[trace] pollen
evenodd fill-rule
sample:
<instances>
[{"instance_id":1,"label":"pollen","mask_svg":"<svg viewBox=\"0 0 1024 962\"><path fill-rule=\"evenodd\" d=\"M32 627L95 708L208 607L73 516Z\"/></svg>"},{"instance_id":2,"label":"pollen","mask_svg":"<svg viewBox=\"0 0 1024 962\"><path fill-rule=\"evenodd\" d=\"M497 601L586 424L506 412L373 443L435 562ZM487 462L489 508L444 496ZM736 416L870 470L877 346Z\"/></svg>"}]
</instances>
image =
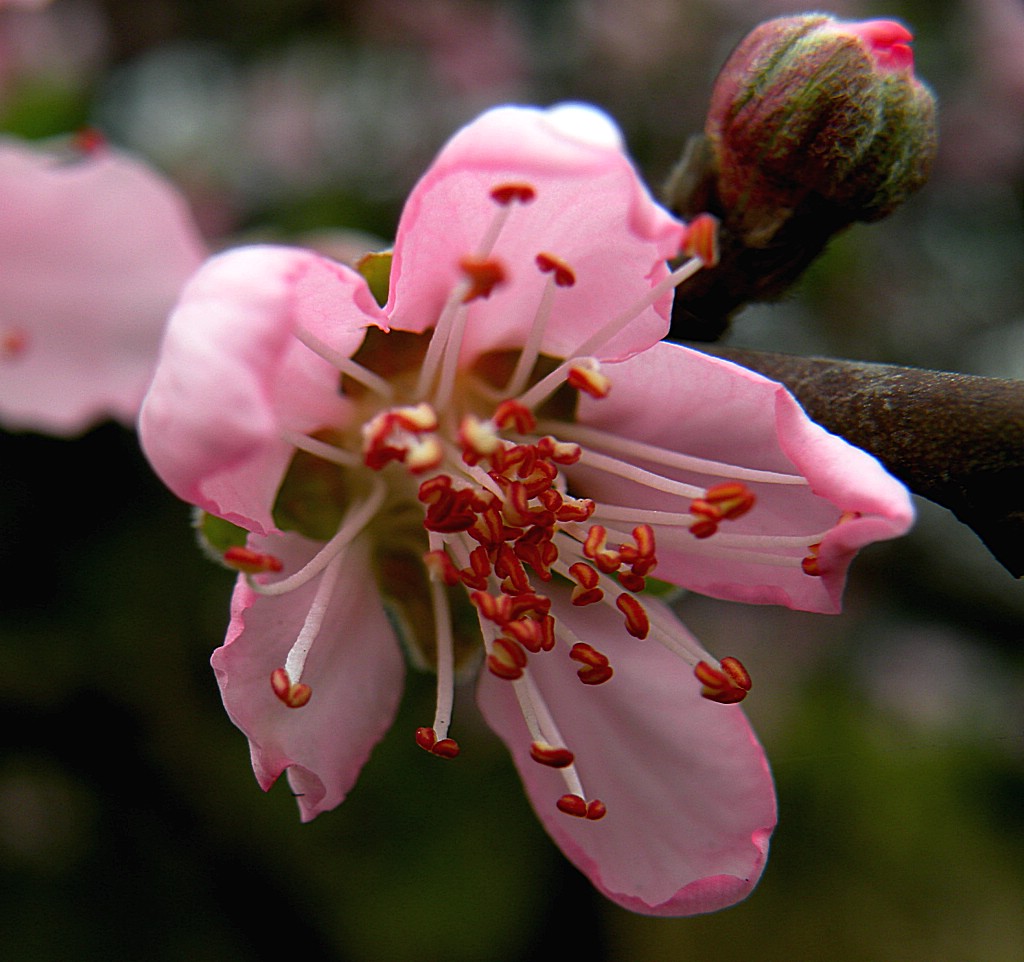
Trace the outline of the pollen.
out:
<instances>
[{"instance_id":1,"label":"pollen","mask_svg":"<svg viewBox=\"0 0 1024 962\"><path fill-rule=\"evenodd\" d=\"M572 364L568 369L567 383L572 387L596 399L600 399L607 396L611 388L611 380L601 372L599 363L593 359L585 359Z\"/></svg>"}]
</instances>

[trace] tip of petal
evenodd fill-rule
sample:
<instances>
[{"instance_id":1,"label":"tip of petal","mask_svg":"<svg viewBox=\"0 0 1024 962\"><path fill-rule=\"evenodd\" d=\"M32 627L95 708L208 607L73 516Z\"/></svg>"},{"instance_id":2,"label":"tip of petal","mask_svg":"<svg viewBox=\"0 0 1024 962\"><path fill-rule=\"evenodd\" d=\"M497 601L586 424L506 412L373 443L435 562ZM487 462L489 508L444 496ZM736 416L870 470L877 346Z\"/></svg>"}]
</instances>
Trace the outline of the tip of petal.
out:
<instances>
[{"instance_id":1,"label":"tip of petal","mask_svg":"<svg viewBox=\"0 0 1024 962\"><path fill-rule=\"evenodd\" d=\"M623 149L623 142L621 132L613 120L605 113L589 105L578 103L563 103L550 108L545 115L545 124L562 136L590 146L606 149Z\"/></svg>"}]
</instances>

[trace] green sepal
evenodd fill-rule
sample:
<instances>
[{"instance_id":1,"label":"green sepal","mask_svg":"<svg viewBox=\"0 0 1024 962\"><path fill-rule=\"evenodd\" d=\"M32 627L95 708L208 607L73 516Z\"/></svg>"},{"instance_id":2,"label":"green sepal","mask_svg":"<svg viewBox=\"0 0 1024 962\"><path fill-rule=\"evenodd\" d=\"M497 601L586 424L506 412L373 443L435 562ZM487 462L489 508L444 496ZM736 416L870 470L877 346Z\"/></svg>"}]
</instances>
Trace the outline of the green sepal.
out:
<instances>
[{"instance_id":1,"label":"green sepal","mask_svg":"<svg viewBox=\"0 0 1024 962\"><path fill-rule=\"evenodd\" d=\"M232 547L244 547L249 533L243 528L233 523L197 508L193 515L193 525L200 549L212 560L223 565L223 554Z\"/></svg>"},{"instance_id":2,"label":"green sepal","mask_svg":"<svg viewBox=\"0 0 1024 962\"><path fill-rule=\"evenodd\" d=\"M392 259L392 250L377 252L370 252L361 257L355 266L358 271L366 281L372 294L379 306L383 307L387 302L389 295L389 287Z\"/></svg>"}]
</instances>

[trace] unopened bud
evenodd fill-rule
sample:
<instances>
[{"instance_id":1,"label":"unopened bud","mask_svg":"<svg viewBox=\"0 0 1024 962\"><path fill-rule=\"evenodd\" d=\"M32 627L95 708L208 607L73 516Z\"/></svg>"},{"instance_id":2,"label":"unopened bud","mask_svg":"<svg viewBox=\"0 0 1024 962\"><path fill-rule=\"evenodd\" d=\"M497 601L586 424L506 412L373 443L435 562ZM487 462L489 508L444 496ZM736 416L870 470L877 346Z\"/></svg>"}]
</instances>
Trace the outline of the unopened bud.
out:
<instances>
[{"instance_id":1,"label":"unopened bud","mask_svg":"<svg viewBox=\"0 0 1024 962\"><path fill-rule=\"evenodd\" d=\"M717 190L730 227L753 247L770 241L784 222L810 200L824 199L840 208L853 220L876 220L889 213L926 181L936 151L935 106L931 92L914 77L910 31L894 21L842 22L822 14L773 19L757 28L735 50L717 79L705 128L718 169Z\"/></svg>"},{"instance_id":2,"label":"unopened bud","mask_svg":"<svg viewBox=\"0 0 1024 962\"><path fill-rule=\"evenodd\" d=\"M893 20L845 22L820 13L774 19L758 26L735 49L716 79L703 136L693 138L666 191L671 208L688 219L706 210L721 218L722 261L719 269L702 272L680 289L676 307L704 322L713 337L717 322L745 301L771 299L783 291L824 247L830 237L855 221L875 221L889 214L927 181L937 148L935 102L930 90L914 76L911 31ZM674 335L702 337L701 332L674 324Z\"/></svg>"}]
</instances>

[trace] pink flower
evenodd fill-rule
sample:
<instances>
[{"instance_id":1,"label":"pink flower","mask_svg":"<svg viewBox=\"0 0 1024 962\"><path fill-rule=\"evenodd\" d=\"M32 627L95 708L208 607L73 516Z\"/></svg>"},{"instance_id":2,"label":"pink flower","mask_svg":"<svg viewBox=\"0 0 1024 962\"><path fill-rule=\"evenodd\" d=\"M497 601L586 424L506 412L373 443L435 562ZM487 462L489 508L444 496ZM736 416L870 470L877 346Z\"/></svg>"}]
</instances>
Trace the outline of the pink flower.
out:
<instances>
[{"instance_id":1,"label":"pink flower","mask_svg":"<svg viewBox=\"0 0 1024 962\"><path fill-rule=\"evenodd\" d=\"M164 322L185 281L207 255L182 199L169 184L139 161L103 146L67 156L9 141L0 143L0 259L4 267L0 295L0 423L13 430L35 430L61 435L75 435L107 416L132 424L152 374Z\"/></svg>"},{"instance_id":2,"label":"pink flower","mask_svg":"<svg viewBox=\"0 0 1024 962\"><path fill-rule=\"evenodd\" d=\"M912 520L906 492L873 459L813 425L781 386L722 361L664 342L673 287L703 264L694 256L671 274L665 262L683 247L710 254L705 220L684 227L651 200L623 153L618 133L606 116L580 105L544 111L509 107L490 111L454 136L410 196L397 232L387 305L378 309L362 276L308 251L257 246L212 258L190 283L170 321L158 370L139 419L144 450L170 489L211 515L239 525L246 544L210 534L239 575L226 642L212 657L227 711L249 738L257 779L266 790L286 769L304 820L340 804L396 711L405 670L398 635L414 661L437 671L437 715L415 734L421 748L446 759L460 752L449 732L455 677L483 659L477 696L486 719L508 745L542 823L566 853L608 897L636 911L673 916L714 910L743 898L760 876L776 814L768 763L738 706L750 683L739 661L709 656L652 589L650 575L725 598L835 611L847 564L860 545L903 532Z\"/></svg>"}]
</instances>

